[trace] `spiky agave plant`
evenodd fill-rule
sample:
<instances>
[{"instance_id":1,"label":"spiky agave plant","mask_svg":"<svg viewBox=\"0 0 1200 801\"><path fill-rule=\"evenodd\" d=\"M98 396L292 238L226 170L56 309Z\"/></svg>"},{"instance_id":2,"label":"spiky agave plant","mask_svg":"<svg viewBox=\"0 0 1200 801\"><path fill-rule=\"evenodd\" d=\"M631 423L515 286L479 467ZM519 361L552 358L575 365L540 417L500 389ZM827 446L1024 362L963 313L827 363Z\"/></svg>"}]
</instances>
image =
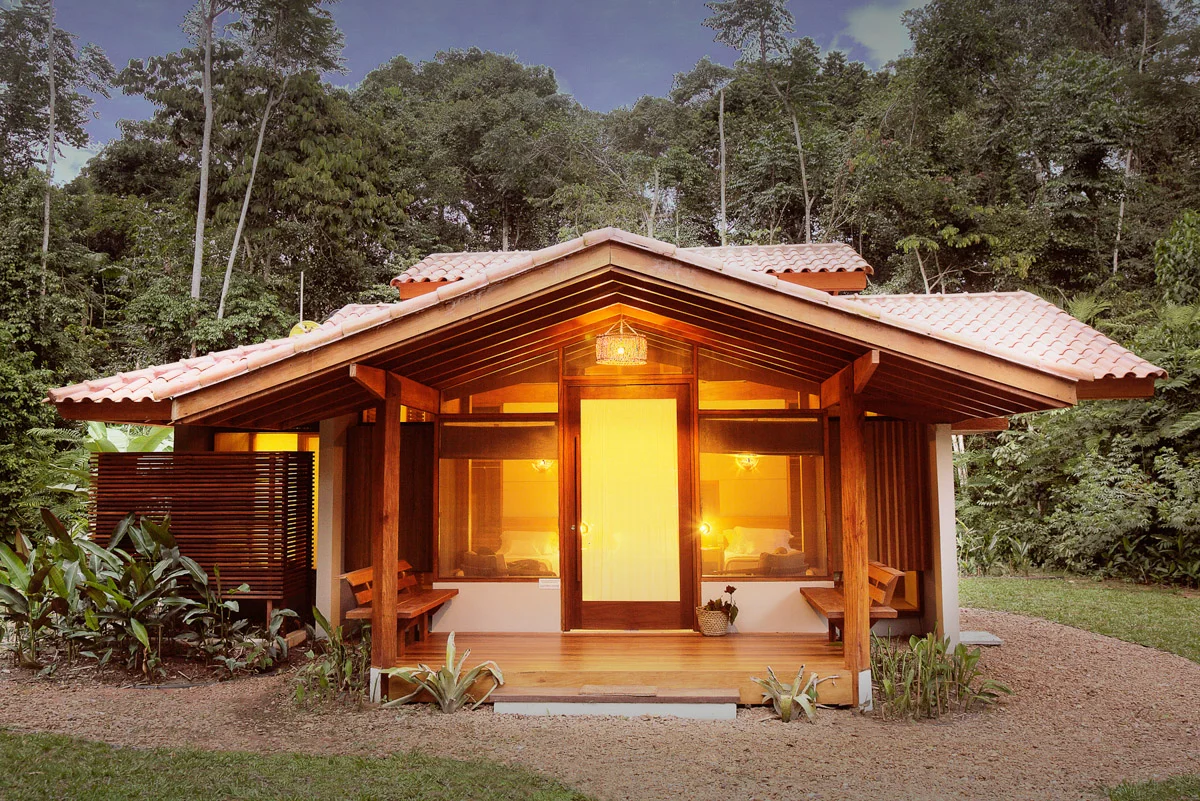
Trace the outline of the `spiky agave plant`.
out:
<instances>
[{"instance_id":1,"label":"spiky agave plant","mask_svg":"<svg viewBox=\"0 0 1200 801\"><path fill-rule=\"evenodd\" d=\"M463 667L470 654L469 648L456 663L455 633L451 632L448 638L445 663L441 669L435 670L424 664L419 664L415 667L399 667L382 671L383 675L396 676L417 687L412 693L383 705L391 707L407 703L425 691L432 696L443 712L451 714L472 701L471 709L478 708L504 681L499 666L493 661L484 662L463 673ZM472 686L482 677L491 678L493 686L477 701L470 693Z\"/></svg>"},{"instance_id":2,"label":"spiky agave plant","mask_svg":"<svg viewBox=\"0 0 1200 801\"><path fill-rule=\"evenodd\" d=\"M770 701L776 714L785 723L798 719L802 712L809 722L815 721L819 685L827 681L834 681L838 676L830 676L819 678L815 672L809 675L807 682L804 681L805 668L802 664L793 682L789 685L781 682L771 668L767 667L768 679L754 677L750 679L763 688L763 699Z\"/></svg>"}]
</instances>

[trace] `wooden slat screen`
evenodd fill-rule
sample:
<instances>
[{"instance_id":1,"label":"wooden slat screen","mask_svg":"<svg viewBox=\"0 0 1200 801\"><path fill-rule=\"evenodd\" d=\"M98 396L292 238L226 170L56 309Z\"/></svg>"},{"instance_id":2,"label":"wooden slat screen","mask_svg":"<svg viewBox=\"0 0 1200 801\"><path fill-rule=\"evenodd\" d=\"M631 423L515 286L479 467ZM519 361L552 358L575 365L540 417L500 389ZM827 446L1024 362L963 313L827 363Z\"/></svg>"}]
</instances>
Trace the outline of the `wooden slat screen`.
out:
<instances>
[{"instance_id":1,"label":"wooden slat screen","mask_svg":"<svg viewBox=\"0 0 1200 801\"><path fill-rule=\"evenodd\" d=\"M931 522L930 471L926 426L920 423L868 417L866 425L869 557L901 570L917 571L930 569L932 526ZM831 535L830 572L842 570L839 423L833 418L830 423L827 463L830 485L829 521Z\"/></svg>"},{"instance_id":2,"label":"wooden slat screen","mask_svg":"<svg viewBox=\"0 0 1200 801\"><path fill-rule=\"evenodd\" d=\"M223 589L249 584L249 591L237 597L282 601L298 609L307 609L312 544L313 456L308 452L180 452L172 453L95 453L91 460L91 527L96 541L104 545L120 520L130 513L153 518L171 517L171 529L183 554L197 561L213 577L213 568L219 564Z\"/></svg>"},{"instance_id":3,"label":"wooden slat screen","mask_svg":"<svg viewBox=\"0 0 1200 801\"><path fill-rule=\"evenodd\" d=\"M399 539L400 554L419 574L433 571L434 523L436 512L434 505L434 423L406 423L401 425L401 513ZM347 434L346 473L347 496L345 510L343 570L351 571L371 565L370 538L372 522L374 437L372 425L351 426Z\"/></svg>"},{"instance_id":4,"label":"wooden slat screen","mask_svg":"<svg viewBox=\"0 0 1200 801\"><path fill-rule=\"evenodd\" d=\"M900 570L917 571L929 569L931 531L929 458L925 424L911 422L888 420L867 420L868 537L870 557Z\"/></svg>"}]
</instances>

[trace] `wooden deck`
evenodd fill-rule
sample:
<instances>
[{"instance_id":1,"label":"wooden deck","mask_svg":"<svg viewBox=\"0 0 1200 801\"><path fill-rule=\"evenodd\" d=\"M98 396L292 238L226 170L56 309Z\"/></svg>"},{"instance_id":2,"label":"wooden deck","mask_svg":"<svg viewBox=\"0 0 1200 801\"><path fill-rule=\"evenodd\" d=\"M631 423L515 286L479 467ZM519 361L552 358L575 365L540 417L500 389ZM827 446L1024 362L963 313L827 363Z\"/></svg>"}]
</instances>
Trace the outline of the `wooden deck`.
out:
<instances>
[{"instance_id":1,"label":"wooden deck","mask_svg":"<svg viewBox=\"0 0 1200 801\"><path fill-rule=\"evenodd\" d=\"M781 680L790 681L802 665L821 676L837 675L844 678L821 685L820 702L844 706L852 703L851 681L846 676L841 643L829 643L824 636L781 634L736 634L713 638L682 632L456 633L458 654L468 647L472 652L465 665L466 669L488 659L497 662L505 677L505 691L540 690L551 688L581 688L587 685L637 685L669 690L736 688L742 704L761 704L761 689L750 680L752 676L765 677L769 665ZM434 634L426 641L410 645L398 664L427 664L436 669L443 666L447 634ZM404 685L394 680L389 695L397 698Z\"/></svg>"}]
</instances>

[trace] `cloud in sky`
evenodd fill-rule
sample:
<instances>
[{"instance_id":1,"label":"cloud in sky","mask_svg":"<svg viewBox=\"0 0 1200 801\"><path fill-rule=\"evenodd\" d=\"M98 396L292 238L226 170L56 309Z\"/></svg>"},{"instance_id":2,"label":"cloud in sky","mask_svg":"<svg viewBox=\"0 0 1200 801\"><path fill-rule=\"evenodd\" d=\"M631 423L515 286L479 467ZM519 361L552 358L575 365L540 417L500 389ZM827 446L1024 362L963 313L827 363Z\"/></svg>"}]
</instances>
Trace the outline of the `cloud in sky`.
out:
<instances>
[{"instance_id":1,"label":"cloud in sky","mask_svg":"<svg viewBox=\"0 0 1200 801\"><path fill-rule=\"evenodd\" d=\"M93 157L99 150L99 146L94 146L87 148L80 148L68 145L60 145L54 164L53 183L59 186L64 185L77 177L89 159Z\"/></svg>"},{"instance_id":2,"label":"cloud in sky","mask_svg":"<svg viewBox=\"0 0 1200 801\"><path fill-rule=\"evenodd\" d=\"M846 24L840 36L852 38L865 47L876 64L881 65L898 56L911 45L907 29L900 18L904 11L923 6L925 0L879 0L848 10L845 15Z\"/></svg>"}]
</instances>

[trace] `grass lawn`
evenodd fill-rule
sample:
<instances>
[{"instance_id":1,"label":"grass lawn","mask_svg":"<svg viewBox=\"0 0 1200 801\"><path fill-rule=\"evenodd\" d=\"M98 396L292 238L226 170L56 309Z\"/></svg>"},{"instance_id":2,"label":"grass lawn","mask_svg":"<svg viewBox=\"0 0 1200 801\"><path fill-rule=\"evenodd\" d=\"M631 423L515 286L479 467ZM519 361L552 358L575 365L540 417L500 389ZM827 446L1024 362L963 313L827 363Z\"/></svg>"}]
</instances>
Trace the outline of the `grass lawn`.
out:
<instances>
[{"instance_id":1,"label":"grass lawn","mask_svg":"<svg viewBox=\"0 0 1200 801\"><path fill-rule=\"evenodd\" d=\"M1099 582L1084 578L1074 579L1005 577L1001 578L963 578L960 582L960 602L961 606L1005 611L1034 616L1180 655L1200 664L1200 597L1190 597L1170 589L1140 587L1111 582Z\"/></svg>"},{"instance_id":2,"label":"grass lawn","mask_svg":"<svg viewBox=\"0 0 1200 801\"><path fill-rule=\"evenodd\" d=\"M1113 801L1194 801L1200 798L1200 774L1173 778L1165 781L1130 784L1123 784L1109 790L1109 798Z\"/></svg>"},{"instance_id":3,"label":"grass lawn","mask_svg":"<svg viewBox=\"0 0 1200 801\"><path fill-rule=\"evenodd\" d=\"M204 751L184 748L126 749L57 735L17 734L0 730L0 764L10 766L0 773L0 798L10 801L69 797L75 801L145 799L153 801L223 799L400 799L415 801L450 801L454 799L553 801L587 801L586 797L540 775L520 769L482 761L467 762L410 754L382 758Z\"/></svg>"}]
</instances>

